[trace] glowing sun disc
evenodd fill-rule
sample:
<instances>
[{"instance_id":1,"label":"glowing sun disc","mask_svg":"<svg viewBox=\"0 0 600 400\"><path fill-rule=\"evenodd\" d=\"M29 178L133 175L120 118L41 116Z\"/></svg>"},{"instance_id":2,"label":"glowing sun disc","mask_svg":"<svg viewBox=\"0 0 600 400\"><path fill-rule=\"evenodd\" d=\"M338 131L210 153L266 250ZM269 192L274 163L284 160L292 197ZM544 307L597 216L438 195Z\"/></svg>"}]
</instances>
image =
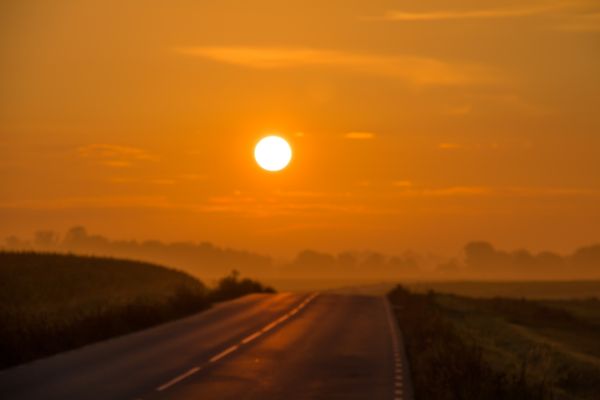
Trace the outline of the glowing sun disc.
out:
<instances>
[{"instance_id":1,"label":"glowing sun disc","mask_svg":"<svg viewBox=\"0 0 600 400\"><path fill-rule=\"evenodd\" d=\"M259 166L265 170L274 172L282 170L290 163L292 156L292 150L287 141L280 137L272 135L265 137L258 142L255 148L254 153L255 159Z\"/></svg>"}]
</instances>

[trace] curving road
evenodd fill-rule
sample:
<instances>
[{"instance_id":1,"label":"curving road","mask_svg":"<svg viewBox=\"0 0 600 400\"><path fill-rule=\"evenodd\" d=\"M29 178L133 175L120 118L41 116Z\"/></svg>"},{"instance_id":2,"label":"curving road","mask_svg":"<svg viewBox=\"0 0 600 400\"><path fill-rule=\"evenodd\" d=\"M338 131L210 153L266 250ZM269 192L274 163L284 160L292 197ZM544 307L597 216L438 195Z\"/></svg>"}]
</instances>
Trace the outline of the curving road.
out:
<instances>
[{"instance_id":1,"label":"curving road","mask_svg":"<svg viewBox=\"0 0 600 400\"><path fill-rule=\"evenodd\" d=\"M253 295L219 305L203 313L141 332L129 335L0 372L0 399L188 399L377 399L392 400L412 398L403 349L387 304L382 297L354 295L284 293L273 295Z\"/></svg>"}]
</instances>

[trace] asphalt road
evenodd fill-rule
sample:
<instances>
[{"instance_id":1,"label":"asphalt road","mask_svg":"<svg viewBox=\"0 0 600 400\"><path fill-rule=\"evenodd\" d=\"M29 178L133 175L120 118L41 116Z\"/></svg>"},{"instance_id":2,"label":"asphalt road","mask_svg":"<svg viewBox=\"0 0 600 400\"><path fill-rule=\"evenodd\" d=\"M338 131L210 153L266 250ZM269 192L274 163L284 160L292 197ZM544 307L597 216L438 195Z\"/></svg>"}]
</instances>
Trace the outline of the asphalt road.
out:
<instances>
[{"instance_id":1,"label":"asphalt road","mask_svg":"<svg viewBox=\"0 0 600 400\"><path fill-rule=\"evenodd\" d=\"M411 391L403 349L387 305L382 297L338 294L285 294L253 295L219 305L206 312L145 331L125 336L0 372L0 398L5 399L232 399L370 399L412 399Z\"/></svg>"}]
</instances>

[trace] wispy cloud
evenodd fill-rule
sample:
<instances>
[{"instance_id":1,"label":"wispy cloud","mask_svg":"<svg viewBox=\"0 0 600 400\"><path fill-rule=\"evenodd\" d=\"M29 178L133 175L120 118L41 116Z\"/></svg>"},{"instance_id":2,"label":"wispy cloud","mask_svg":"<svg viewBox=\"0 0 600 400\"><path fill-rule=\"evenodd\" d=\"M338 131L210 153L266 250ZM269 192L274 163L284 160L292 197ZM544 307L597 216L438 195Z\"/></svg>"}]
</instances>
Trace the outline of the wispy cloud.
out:
<instances>
[{"instance_id":1,"label":"wispy cloud","mask_svg":"<svg viewBox=\"0 0 600 400\"><path fill-rule=\"evenodd\" d=\"M438 145L438 148L442 150L454 150L461 149L463 146L457 143L452 143L447 142L443 143L439 143Z\"/></svg>"},{"instance_id":2,"label":"wispy cloud","mask_svg":"<svg viewBox=\"0 0 600 400\"><path fill-rule=\"evenodd\" d=\"M473 108L470 104L465 104L467 105L462 105L453 107L449 107L443 111L444 116L445 115L454 116L464 116L469 114L472 112Z\"/></svg>"},{"instance_id":3,"label":"wispy cloud","mask_svg":"<svg viewBox=\"0 0 600 400\"><path fill-rule=\"evenodd\" d=\"M453 20L476 19L509 18L526 17L549 13L566 7L567 3L551 3L549 4L527 5L510 8L501 8L453 11L451 10L420 12L393 10L380 17L370 17L367 19L372 19L394 21L432 21Z\"/></svg>"},{"instance_id":4,"label":"wispy cloud","mask_svg":"<svg viewBox=\"0 0 600 400\"><path fill-rule=\"evenodd\" d=\"M559 25L556 29L568 31L583 32L600 32L600 11L595 13L576 15L570 17L566 19L566 21Z\"/></svg>"},{"instance_id":5,"label":"wispy cloud","mask_svg":"<svg viewBox=\"0 0 600 400\"><path fill-rule=\"evenodd\" d=\"M124 168L132 166L135 162L144 161L157 161L158 157L149 153L145 150L139 148L109 144L93 144L77 148L77 154L82 158L94 160L105 166L116 168Z\"/></svg>"},{"instance_id":6,"label":"wispy cloud","mask_svg":"<svg viewBox=\"0 0 600 400\"><path fill-rule=\"evenodd\" d=\"M181 174L178 178L182 180L195 182L199 181L203 181L207 179L207 175L203 174L191 173L186 173L185 174Z\"/></svg>"},{"instance_id":7,"label":"wispy cloud","mask_svg":"<svg viewBox=\"0 0 600 400\"><path fill-rule=\"evenodd\" d=\"M467 197L476 196L499 197L537 197L541 198L550 197L596 197L600 196L600 191L595 189L577 188L549 187L525 187L481 186L461 186L439 187L418 187L413 185L402 189L394 195L400 197Z\"/></svg>"},{"instance_id":8,"label":"wispy cloud","mask_svg":"<svg viewBox=\"0 0 600 400\"><path fill-rule=\"evenodd\" d=\"M394 184L390 191L362 191L351 193L292 192L276 193L243 193L238 191L191 203L174 201L164 196L118 196L74 197L0 202L0 210L28 209L33 210L96 209L156 209L177 210L195 213L234 215L246 218L268 218L284 216L291 216L297 218L339 215L381 215L405 213L408 208L399 205L398 201L403 199L420 201L428 199L444 203L446 199L463 198L467 199L528 198L544 199L549 198L561 198L600 199L600 190L592 188L538 187L466 186L433 187L417 185L407 181L399 181Z\"/></svg>"},{"instance_id":9,"label":"wispy cloud","mask_svg":"<svg viewBox=\"0 0 600 400\"><path fill-rule=\"evenodd\" d=\"M214 213L237 214L249 217L255 217L259 218L281 216L315 216L334 213L347 214L361 214L370 212L370 207L354 201L345 194L341 195L335 194L326 195L318 194L314 196L303 193L298 194L288 193L281 195L275 194L264 196L257 196L237 193L233 195L227 195L209 198L205 204L195 206L194 210L199 212Z\"/></svg>"},{"instance_id":10,"label":"wispy cloud","mask_svg":"<svg viewBox=\"0 0 600 400\"><path fill-rule=\"evenodd\" d=\"M359 140L368 140L376 138L376 134L372 132L361 131L357 131L355 132L350 132L345 134L344 136L346 139Z\"/></svg>"},{"instance_id":11,"label":"wispy cloud","mask_svg":"<svg viewBox=\"0 0 600 400\"><path fill-rule=\"evenodd\" d=\"M72 197L52 199L36 200L28 200L5 203L0 203L0 208L31 209L51 210L58 209L91 209L122 208L172 208L172 206L165 197L161 196L99 196L97 197Z\"/></svg>"},{"instance_id":12,"label":"wispy cloud","mask_svg":"<svg viewBox=\"0 0 600 400\"><path fill-rule=\"evenodd\" d=\"M427 197L444 197L467 196L475 196L490 195L494 193L493 188L481 186L457 186L453 187L430 189L421 190L420 195Z\"/></svg>"},{"instance_id":13,"label":"wispy cloud","mask_svg":"<svg viewBox=\"0 0 600 400\"><path fill-rule=\"evenodd\" d=\"M413 185L412 181L408 180L400 180L392 182L392 185L395 187L405 188L409 188L413 186Z\"/></svg>"},{"instance_id":14,"label":"wispy cloud","mask_svg":"<svg viewBox=\"0 0 600 400\"><path fill-rule=\"evenodd\" d=\"M256 69L274 69L308 67L325 67L343 69L360 73L385 76L420 85L461 85L494 81L498 77L487 69L480 66L467 64L451 63L432 58L404 55L379 55L307 48L246 47L233 46L229 47L181 47L174 49L180 54Z\"/></svg>"},{"instance_id":15,"label":"wispy cloud","mask_svg":"<svg viewBox=\"0 0 600 400\"><path fill-rule=\"evenodd\" d=\"M461 150L470 151L490 151L522 149L528 149L532 147L532 143L530 141L522 140L505 140L501 142L496 141L484 142L470 142L466 143L448 142L442 142L437 144L437 149L445 151Z\"/></svg>"},{"instance_id":16,"label":"wispy cloud","mask_svg":"<svg viewBox=\"0 0 600 400\"><path fill-rule=\"evenodd\" d=\"M109 179L108 178L108 182L116 184L137 184L160 185L174 185L178 182L174 179L154 178L148 179L144 178L142 179L134 178L118 177L114 177Z\"/></svg>"}]
</instances>

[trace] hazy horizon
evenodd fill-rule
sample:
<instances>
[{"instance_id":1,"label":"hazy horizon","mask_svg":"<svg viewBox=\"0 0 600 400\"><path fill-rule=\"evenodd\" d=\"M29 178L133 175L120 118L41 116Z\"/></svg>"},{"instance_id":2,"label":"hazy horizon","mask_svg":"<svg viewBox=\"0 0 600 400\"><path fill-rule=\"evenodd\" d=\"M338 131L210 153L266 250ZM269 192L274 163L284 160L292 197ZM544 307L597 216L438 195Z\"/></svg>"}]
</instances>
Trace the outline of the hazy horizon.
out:
<instances>
[{"instance_id":1,"label":"hazy horizon","mask_svg":"<svg viewBox=\"0 0 600 400\"><path fill-rule=\"evenodd\" d=\"M47 230L38 231L31 237L18 237L13 235L0 242L0 250L56 252L124 258L152 262L185 271L201 279L215 279L236 270L247 276L274 279L343 281L410 280L416 281L439 280L482 280L505 281L530 280L573 280L600 279L600 243L579 247L566 255L550 251L534 252L524 248L504 250L487 241L468 241L451 257L399 249L393 253L383 253L367 249L342 251L331 253L308 248L299 250L290 258L278 258L266 253L258 253L243 249L224 247L208 241L163 242L155 240L116 240L88 231L85 227L76 226L63 233Z\"/></svg>"}]
</instances>

